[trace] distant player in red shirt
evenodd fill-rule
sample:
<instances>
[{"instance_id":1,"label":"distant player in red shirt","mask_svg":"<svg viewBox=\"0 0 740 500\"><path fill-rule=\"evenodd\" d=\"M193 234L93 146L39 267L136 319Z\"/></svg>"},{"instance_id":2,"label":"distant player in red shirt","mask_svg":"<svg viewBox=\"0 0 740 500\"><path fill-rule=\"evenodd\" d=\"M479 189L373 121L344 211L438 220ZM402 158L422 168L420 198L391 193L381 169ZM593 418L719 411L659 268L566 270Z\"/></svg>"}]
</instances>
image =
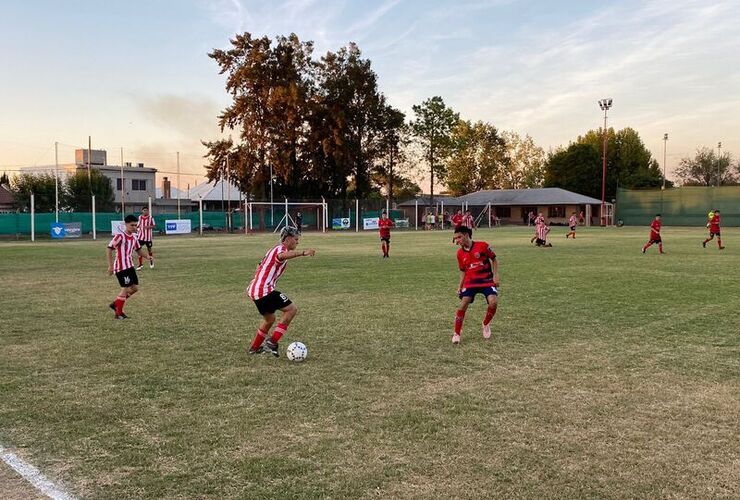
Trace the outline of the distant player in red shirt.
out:
<instances>
[{"instance_id":1,"label":"distant player in red shirt","mask_svg":"<svg viewBox=\"0 0 740 500\"><path fill-rule=\"evenodd\" d=\"M709 232L709 237L703 241L702 245L706 249L706 244L717 236L718 249L722 250L725 248L722 244L721 240L720 221L720 210L714 210L714 213L708 224Z\"/></svg>"},{"instance_id":2,"label":"distant player in red shirt","mask_svg":"<svg viewBox=\"0 0 740 500\"><path fill-rule=\"evenodd\" d=\"M121 288L115 300L108 306L115 311L115 319L127 319L127 315L122 311L126 300L138 291L138 278L133 264L132 255L134 251L138 253L140 257L144 256L144 252L140 245L135 233L138 219L133 215L127 215L124 220L125 226L124 232L115 235L109 243L107 247L108 274L112 276L115 272Z\"/></svg>"},{"instance_id":3,"label":"distant player in red shirt","mask_svg":"<svg viewBox=\"0 0 740 500\"><path fill-rule=\"evenodd\" d=\"M315 250L310 248L302 251L295 250L299 242L300 234L295 227L284 227L280 234L280 243L269 250L256 269L254 277L247 288L247 294L254 302L263 319L249 349L249 354L257 354L267 351L275 357L279 357L278 342L287 330L289 325L297 313L297 308L287 296L275 289L276 282L284 272L288 260L304 256L315 256ZM270 329L275 321L275 313L279 309L282 313L281 320L275 328L270 338L265 341Z\"/></svg>"},{"instance_id":4,"label":"distant player in red shirt","mask_svg":"<svg viewBox=\"0 0 740 500\"><path fill-rule=\"evenodd\" d=\"M570 232L566 234L566 239L572 236L574 240L576 236L577 221L576 212L572 212L572 214L570 218L569 219L569 224Z\"/></svg>"},{"instance_id":5,"label":"distant player in red shirt","mask_svg":"<svg viewBox=\"0 0 740 500\"><path fill-rule=\"evenodd\" d=\"M138 223L137 228L139 244L143 247L146 246L148 252L150 268L154 268L153 250L152 252L153 242L153 230L155 226L155 222L152 216L150 216L148 207L144 207ZM141 270L143 266L143 258L140 254L136 270Z\"/></svg>"},{"instance_id":6,"label":"distant player in red shirt","mask_svg":"<svg viewBox=\"0 0 740 500\"><path fill-rule=\"evenodd\" d=\"M495 253L487 242L472 242L472 230L466 226L459 226L455 228L454 241L460 248L457 253L458 266L462 274L458 292L461 302L456 312L452 343L456 345L460 343L460 336L466 310L477 294L483 294L486 299L488 306L483 322L482 332L485 339L489 339L491 335L490 323L496 313L497 307L497 287L499 283L498 268Z\"/></svg>"},{"instance_id":7,"label":"distant player in red shirt","mask_svg":"<svg viewBox=\"0 0 740 500\"><path fill-rule=\"evenodd\" d=\"M383 258L389 258L389 251L390 243L391 229L394 225L393 221L388 217L386 212L383 211L380 218L378 222L379 227L379 231L381 243L381 249L383 253Z\"/></svg>"},{"instance_id":8,"label":"distant player in red shirt","mask_svg":"<svg viewBox=\"0 0 740 500\"><path fill-rule=\"evenodd\" d=\"M461 225L462 225L463 219L463 215L461 210L458 210L451 218L453 229Z\"/></svg>"},{"instance_id":9,"label":"distant player in red shirt","mask_svg":"<svg viewBox=\"0 0 740 500\"><path fill-rule=\"evenodd\" d=\"M661 215L657 214L651 224L651 228L649 240L642 248L642 253L645 253L647 249L653 244L657 243L661 254L665 253L663 250L663 245L660 231L662 226Z\"/></svg>"}]
</instances>

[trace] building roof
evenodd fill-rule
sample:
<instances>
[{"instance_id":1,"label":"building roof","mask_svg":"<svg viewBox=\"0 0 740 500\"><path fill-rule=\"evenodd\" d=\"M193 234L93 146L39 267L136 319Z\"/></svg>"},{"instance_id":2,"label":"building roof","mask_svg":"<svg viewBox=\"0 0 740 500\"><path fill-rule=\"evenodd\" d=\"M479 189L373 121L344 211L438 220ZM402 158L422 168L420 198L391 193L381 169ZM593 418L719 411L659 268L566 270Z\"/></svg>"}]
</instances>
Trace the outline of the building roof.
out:
<instances>
[{"instance_id":1,"label":"building roof","mask_svg":"<svg viewBox=\"0 0 740 500\"><path fill-rule=\"evenodd\" d=\"M240 200L240 189L235 185L227 181L220 180L213 183L209 182L204 182L190 189L189 196L194 202L201 198L205 201L216 201L227 200L236 201Z\"/></svg>"},{"instance_id":2,"label":"building roof","mask_svg":"<svg viewBox=\"0 0 740 500\"><path fill-rule=\"evenodd\" d=\"M455 198L444 199L445 204L458 205L465 203L475 206L484 206L490 203L495 206L562 205L601 204L600 200L576 193L559 188L535 188L527 189L482 190ZM399 204L403 206L414 205L415 199ZM423 203L428 203L428 196ZM419 203L422 204L422 198L419 198Z\"/></svg>"},{"instance_id":3,"label":"building roof","mask_svg":"<svg viewBox=\"0 0 740 500\"><path fill-rule=\"evenodd\" d=\"M14 202L14 197L11 191L4 185L0 184L0 205L12 205Z\"/></svg>"},{"instance_id":4,"label":"building roof","mask_svg":"<svg viewBox=\"0 0 740 500\"><path fill-rule=\"evenodd\" d=\"M423 205L425 206L430 204L430 194L422 194L415 198L406 201L398 204L401 206L411 206L415 205L416 201L418 200L419 205ZM455 204L456 198L446 194L435 194L434 197L435 204L442 201L446 204L450 203Z\"/></svg>"}]
</instances>

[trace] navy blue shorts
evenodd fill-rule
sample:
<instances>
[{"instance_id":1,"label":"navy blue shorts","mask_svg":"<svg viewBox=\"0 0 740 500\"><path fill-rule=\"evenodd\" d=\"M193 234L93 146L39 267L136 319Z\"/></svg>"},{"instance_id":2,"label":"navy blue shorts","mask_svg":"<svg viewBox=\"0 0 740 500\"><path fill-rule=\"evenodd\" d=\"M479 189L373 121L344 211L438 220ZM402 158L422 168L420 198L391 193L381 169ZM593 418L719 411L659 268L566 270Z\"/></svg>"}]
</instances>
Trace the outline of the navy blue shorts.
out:
<instances>
[{"instance_id":1,"label":"navy blue shorts","mask_svg":"<svg viewBox=\"0 0 740 500\"><path fill-rule=\"evenodd\" d=\"M483 294L486 298L490 295L497 295L497 289L492 286L487 287L480 287L466 288L462 289L459 294L459 298L467 297L471 297L471 303L473 303L477 294Z\"/></svg>"}]
</instances>

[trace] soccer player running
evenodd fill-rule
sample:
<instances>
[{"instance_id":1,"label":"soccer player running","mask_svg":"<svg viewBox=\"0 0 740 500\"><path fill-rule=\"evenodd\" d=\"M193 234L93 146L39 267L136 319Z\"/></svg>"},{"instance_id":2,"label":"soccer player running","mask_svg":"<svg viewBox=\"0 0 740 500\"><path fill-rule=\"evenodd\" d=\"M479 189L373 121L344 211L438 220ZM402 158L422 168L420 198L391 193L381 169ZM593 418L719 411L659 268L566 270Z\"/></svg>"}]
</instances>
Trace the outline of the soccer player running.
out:
<instances>
[{"instance_id":1,"label":"soccer player running","mask_svg":"<svg viewBox=\"0 0 740 500\"><path fill-rule=\"evenodd\" d=\"M154 261L152 248L153 246L153 229L156 225L152 216L150 216L148 207L144 207L143 209L137 225L138 238L140 246L147 248L150 269L154 267ZM135 270L142 270L144 257L139 254L138 266Z\"/></svg>"},{"instance_id":2,"label":"soccer player running","mask_svg":"<svg viewBox=\"0 0 740 500\"><path fill-rule=\"evenodd\" d=\"M566 234L566 239L572 236L574 240L576 236L577 221L576 212L572 212L572 214L570 218L569 219L569 224L570 232Z\"/></svg>"},{"instance_id":3,"label":"soccer player running","mask_svg":"<svg viewBox=\"0 0 740 500\"><path fill-rule=\"evenodd\" d=\"M247 295L252 299L263 318L249 349L249 354L258 354L266 351L274 356L279 358L278 343L287 330L291 322L297 314L297 308L287 296L275 289L276 283L285 270L288 260L299 257L315 255L315 250L311 248L301 251L295 250L299 243L300 234L295 227L284 227L280 234L280 243L268 251L258 266L254 276L247 288ZM276 319L275 314L277 310L281 311L282 315L270 338L265 340Z\"/></svg>"},{"instance_id":4,"label":"soccer player running","mask_svg":"<svg viewBox=\"0 0 740 500\"><path fill-rule=\"evenodd\" d=\"M709 228L709 237L702 242L703 247L706 248L706 244L717 236L717 241L719 250L723 250L725 248L722 244L721 240L720 221L720 210L714 210L712 216L707 225Z\"/></svg>"},{"instance_id":5,"label":"soccer player running","mask_svg":"<svg viewBox=\"0 0 740 500\"><path fill-rule=\"evenodd\" d=\"M116 299L108 306L115 311L115 319L120 320L128 318L123 310L126 300L138 291L138 278L133 264L132 255L135 250L141 259L145 254L135 234L138 218L133 215L129 215L124 218L125 227L124 232L115 235L109 243L107 247L108 275L115 274L121 287ZM115 251L115 259L113 254Z\"/></svg>"},{"instance_id":6,"label":"soccer player running","mask_svg":"<svg viewBox=\"0 0 740 500\"><path fill-rule=\"evenodd\" d=\"M662 240L660 232L662 226L661 215L657 213L650 226L651 228L649 240L642 248L642 253L645 253L647 249L652 245L658 243L659 253L664 254Z\"/></svg>"},{"instance_id":7,"label":"soccer player running","mask_svg":"<svg viewBox=\"0 0 740 500\"><path fill-rule=\"evenodd\" d=\"M489 244L485 242L473 242L472 237L472 230L466 226L457 226L454 231L454 241L460 248L457 252L458 265L462 274L458 292L461 302L457 309L452 339L452 343L456 345L460 343L462 326L468 306L473 303L476 295L481 293L485 297L488 305L482 326L483 337L488 340L491 336L490 323L496 313L497 307L497 287L499 283L498 266L496 259L496 255Z\"/></svg>"},{"instance_id":8,"label":"soccer player running","mask_svg":"<svg viewBox=\"0 0 740 500\"><path fill-rule=\"evenodd\" d=\"M386 212L384 210L381 214L381 217L378 222L379 227L379 231L381 243L381 249L383 253L383 258L389 258L389 253L391 232L391 228L395 227L393 221L388 217Z\"/></svg>"}]
</instances>

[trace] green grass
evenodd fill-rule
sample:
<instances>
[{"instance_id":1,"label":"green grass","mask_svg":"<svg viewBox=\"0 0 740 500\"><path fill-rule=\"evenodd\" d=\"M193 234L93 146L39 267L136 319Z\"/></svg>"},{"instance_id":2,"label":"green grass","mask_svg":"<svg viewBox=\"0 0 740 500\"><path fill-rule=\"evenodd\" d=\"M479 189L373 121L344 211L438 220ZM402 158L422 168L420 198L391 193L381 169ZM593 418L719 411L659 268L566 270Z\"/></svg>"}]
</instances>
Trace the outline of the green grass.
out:
<instances>
[{"instance_id":1,"label":"green grass","mask_svg":"<svg viewBox=\"0 0 740 500\"><path fill-rule=\"evenodd\" d=\"M701 249L702 229L664 228L667 255L639 251L649 232L644 228L580 230L576 241L565 241L563 228L555 228L552 249L533 248L526 229L481 230L476 236L495 245L502 277L499 311L493 323L494 339L484 342L479 329L484 310L481 298L468 310L460 348L450 345L459 276L449 232L394 233L391 259L382 261L376 234L305 235L301 247L316 247L316 258L291 260L279 286L300 308L284 342L299 340L309 345L309 359L300 365L267 356L247 357L246 350L260 316L243 293L258 261L274 241L273 235L157 239L157 268L140 272L141 292L126 305L132 320L116 323L107 307L117 290L117 282L105 274L104 241L0 243L0 441L83 498L573 498L735 497L739 496L740 331L740 230L723 230L727 250Z\"/></svg>"}]
</instances>

